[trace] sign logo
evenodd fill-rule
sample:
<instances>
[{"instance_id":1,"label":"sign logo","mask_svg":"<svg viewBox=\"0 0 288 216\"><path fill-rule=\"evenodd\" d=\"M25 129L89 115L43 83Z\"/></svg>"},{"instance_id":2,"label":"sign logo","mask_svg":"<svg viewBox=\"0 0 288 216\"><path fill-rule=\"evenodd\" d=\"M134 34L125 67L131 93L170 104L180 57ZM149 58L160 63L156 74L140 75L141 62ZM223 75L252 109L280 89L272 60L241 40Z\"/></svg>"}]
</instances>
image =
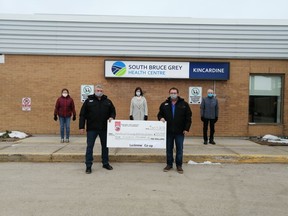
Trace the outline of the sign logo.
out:
<instances>
[{"instance_id":1,"label":"sign logo","mask_svg":"<svg viewBox=\"0 0 288 216\"><path fill-rule=\"evenodd\" d=\"M196 96L198 96L200 92L199 88L192 88L191 91L191 95Z\"/></svg>"},{"instance_id":2,"label":"sign logo","mask_svg":"<svg viewBox=\"0 0 288 216\"><path fill-rule=\"evenodd\" d=\"M112 72L114 75L119 77L124 75L126 72L126 66L123 62L119 61L115 62L112 66Z\"/></svg>"},{"instance_id":3,"label":"sign logo","mask_svg":"<svg viewBox=\"0 0 288 216\"><path fill-rule=\"evenodd\" d=\"M92 88L89 86L84 86L83 89L83 93L89 95L92 93Z\"/></svg>"},{"instance_id":4,"label":"sign logo","mask_svg":"<svg viewBox=\"0 0 288 216\"><path fill-rule=\"evenodd\" d=\"M116 132L120 131L121 127L121 122L119 121L115 121L115 131L118 131Z\"/></svg>"}]
</instances>

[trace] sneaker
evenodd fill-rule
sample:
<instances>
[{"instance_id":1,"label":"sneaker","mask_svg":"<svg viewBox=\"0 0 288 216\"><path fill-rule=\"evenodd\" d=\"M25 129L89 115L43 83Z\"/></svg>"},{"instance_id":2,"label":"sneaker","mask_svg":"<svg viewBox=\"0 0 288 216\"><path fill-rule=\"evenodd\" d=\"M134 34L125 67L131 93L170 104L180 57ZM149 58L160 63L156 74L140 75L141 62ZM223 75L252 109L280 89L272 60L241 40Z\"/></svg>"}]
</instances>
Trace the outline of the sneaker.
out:
<instances>
[{"instance_id":1,"label":"sneaker","mask_svg":"<svg viewBox=\"0 0 288 216\"><path fill-rule=\"evenodd\" d=\"M85 174L91 174L92 170L91 167L87 167L85 172L87 173Z\"/></svg>"},{"instance_id":2,"label":"sneaker","mask_svg":"<svg viewBox=\"0 0 288 216\"><path fill-rule=\"evenodd\" d=\"M62 140L59 142L64 143L64 139L60 139Z\"/></svg>"},{"instance_id":3,"label":"sneaker","mask_svg":"<svg viewBox=\"0 0 288 216\"><path fill-rule=\"evenodd\" d=\"M172 166L168 165L163 169L164 172L168 172L171 168L172 170Z\"/></svg>"},{"instance_id":4,"label":"sneaker","mask_svg":"<svg viewBox=\"0 0 288 216\"><path fill-rule=\"evenodd\" d=\"M177 166L177 172L181 174L183 174L183 170L181 166Z\"/></svg>"},{"instance_id":5,"label":"sneaker","mask_svg":"<svg viewBox=\"0 0 288 216\"><path fill-rule=\"evenodd\" d=\"M113 170L113 168L110 164L106 164L102 166L104 168L108 170Z\"/></svg>"},{"instance_id":6,"label":"sneaker","mask_svg":"<svg viewBox=\"0 0 288 216\"><path fill-rule=\"evenodd\" d=\"M203 144L206 145L209 143L206 141L204 141Z\"/></svg>"},{"instance_id":7,"label":"sneaker","mask_svg":"<svg viewBox=\"0 0 288 216\"><path fill-rule=\"evenodd\" d=\"M209 143L215 145L216 143L212 140L210 141L209 142Z\"/></svg>"},{"instance_id":8,"label":"sneaker","mask_svg":"<svg viewBox=\"0 0 288 216\"><path fill-rule=\"evenodd\" d=\"M66 143L69 143L69 139L66 139Z\"/></svg>"}]
</instances>

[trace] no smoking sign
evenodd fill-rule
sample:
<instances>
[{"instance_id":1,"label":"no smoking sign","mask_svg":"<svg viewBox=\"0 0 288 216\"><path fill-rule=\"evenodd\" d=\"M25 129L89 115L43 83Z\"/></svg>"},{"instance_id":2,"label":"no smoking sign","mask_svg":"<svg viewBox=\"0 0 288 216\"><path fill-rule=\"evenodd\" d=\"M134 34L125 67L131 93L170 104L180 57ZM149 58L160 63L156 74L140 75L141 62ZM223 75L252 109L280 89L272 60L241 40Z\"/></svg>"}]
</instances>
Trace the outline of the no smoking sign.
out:
<instances>
[{"instance_id":1,"label":"no smoking sign","mask_svg":"<svg viewBox=\"0 0 288 216\"><path fill-rule=\"evenodd\" d=\"M31 98L27 97L23 97L25 98L22 98L22 111L31 111Z\"/></svg>"}]
</instances>

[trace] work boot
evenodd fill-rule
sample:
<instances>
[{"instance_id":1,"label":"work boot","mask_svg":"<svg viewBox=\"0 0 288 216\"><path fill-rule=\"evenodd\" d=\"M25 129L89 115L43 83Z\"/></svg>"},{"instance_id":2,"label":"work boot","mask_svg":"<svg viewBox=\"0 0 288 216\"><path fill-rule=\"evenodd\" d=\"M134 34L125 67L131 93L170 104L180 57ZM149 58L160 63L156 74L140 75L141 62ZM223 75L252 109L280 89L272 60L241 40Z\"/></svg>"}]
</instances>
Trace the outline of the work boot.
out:
<instances>
[{"instance_id":1,"label":"work boot","mask_svg":"<svg viewBox=\"0 0 288 216\"><path fill-rule=\"evenodd\" d=\"M181 166L177 166L177 171L179 174L183 174L183 170Z\"/></svg>"},{"instance_id":2,"label":"work boot","mask_svg":"<svg viewBox=\"0 0 288 216\"><path fill-rule=\"evenodd\" d=\"M215 140L210 140L209 143L214 145L217 144L213 141Z\"/></svg>"},{"instance_id":3,"label":"work boot","mask_svg":"<svg viewBox=\"0 0 288 216\"><path fill-rule=\"evenodd\" d=\"M163 169L164 172L168 172L171 168L172 170L172 166L168 165Z\"/></svg>"},{"instance_id":4,"label":"work boot","mask_svg":"<svg viewBox=\"0 0 288 216\"><path fill-rule=\"evenodd\" d=\"M87 167L85 172L87 173L85 174L91 174L92 170L91 167Z\"/></svg>"},{"instance_id":5,"label":"work boot","mask_svg":"<svg viewBox=\"0 0 288 216\"><path fill-rule=\"evenodd\" d=\"M110 164L106 164L102 166L104 168L108 170L113 170L113 168Z\"/></svg>"}]
</instances>

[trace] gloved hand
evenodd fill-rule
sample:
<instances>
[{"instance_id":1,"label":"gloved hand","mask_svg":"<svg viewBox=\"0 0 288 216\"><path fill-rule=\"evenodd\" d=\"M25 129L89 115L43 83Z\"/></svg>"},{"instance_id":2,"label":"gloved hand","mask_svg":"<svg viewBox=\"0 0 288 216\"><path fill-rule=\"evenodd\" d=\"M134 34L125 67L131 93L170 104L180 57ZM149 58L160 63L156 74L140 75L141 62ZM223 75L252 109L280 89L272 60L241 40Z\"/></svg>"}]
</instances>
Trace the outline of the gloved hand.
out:
<instances>
[{"instance_id":1,"label":"gloved hand","mask_svg":"<svg viewBox=\"0 0 288 216\"><path fill-rule=\"evenodd\" d=\"M215 117L215 119L214 123L216 123L218 121L218 117Z\"/></svg>"},{"instance_id":2,"label":"gloved hand","mask_svg":"<svg viewBox=\"0 0 288 216\"><path fill-rule=\"evenodd\" d=\"M57 115L54 115L54 120L57 121Z\"/></svg>"},{"instance_id":3,"label":"gloved hand","mask_svg":"<svg viewBox=\"0 0 288 216\"><path fill-rule=\"evenodd\" d=\"M74 114L72 120L75 121L76 120L76 116Z\"/></svg>"},{"instance_id":4,"label":"gloved hand","mask_svg":"<svg viewBox=\"0 0 288 216\"><path fill-rule=\"evenodd\" d=\"M201 121L204 122L205 118L203 117L201 117Z\"/></svg>"},{"instance_id":5,"label":"gloved hand","mask_svg":"<svg viewBox=\"0 0 288 216\"><path fill-rule=\"evenodd\" d=\"M130 116L130 120L134 120L133 116L131 114Z\"/></svg>"},{"instance_id":6,"label":"gloved hand","mask_svg":"<svg viewBox=\"0 0 288 216\"><path fill-rule=\"evenodd\" d=\"M148 120L148 116L146 115L144 115L144 119L145 121Z\"/></svg>"}]
</instances>

